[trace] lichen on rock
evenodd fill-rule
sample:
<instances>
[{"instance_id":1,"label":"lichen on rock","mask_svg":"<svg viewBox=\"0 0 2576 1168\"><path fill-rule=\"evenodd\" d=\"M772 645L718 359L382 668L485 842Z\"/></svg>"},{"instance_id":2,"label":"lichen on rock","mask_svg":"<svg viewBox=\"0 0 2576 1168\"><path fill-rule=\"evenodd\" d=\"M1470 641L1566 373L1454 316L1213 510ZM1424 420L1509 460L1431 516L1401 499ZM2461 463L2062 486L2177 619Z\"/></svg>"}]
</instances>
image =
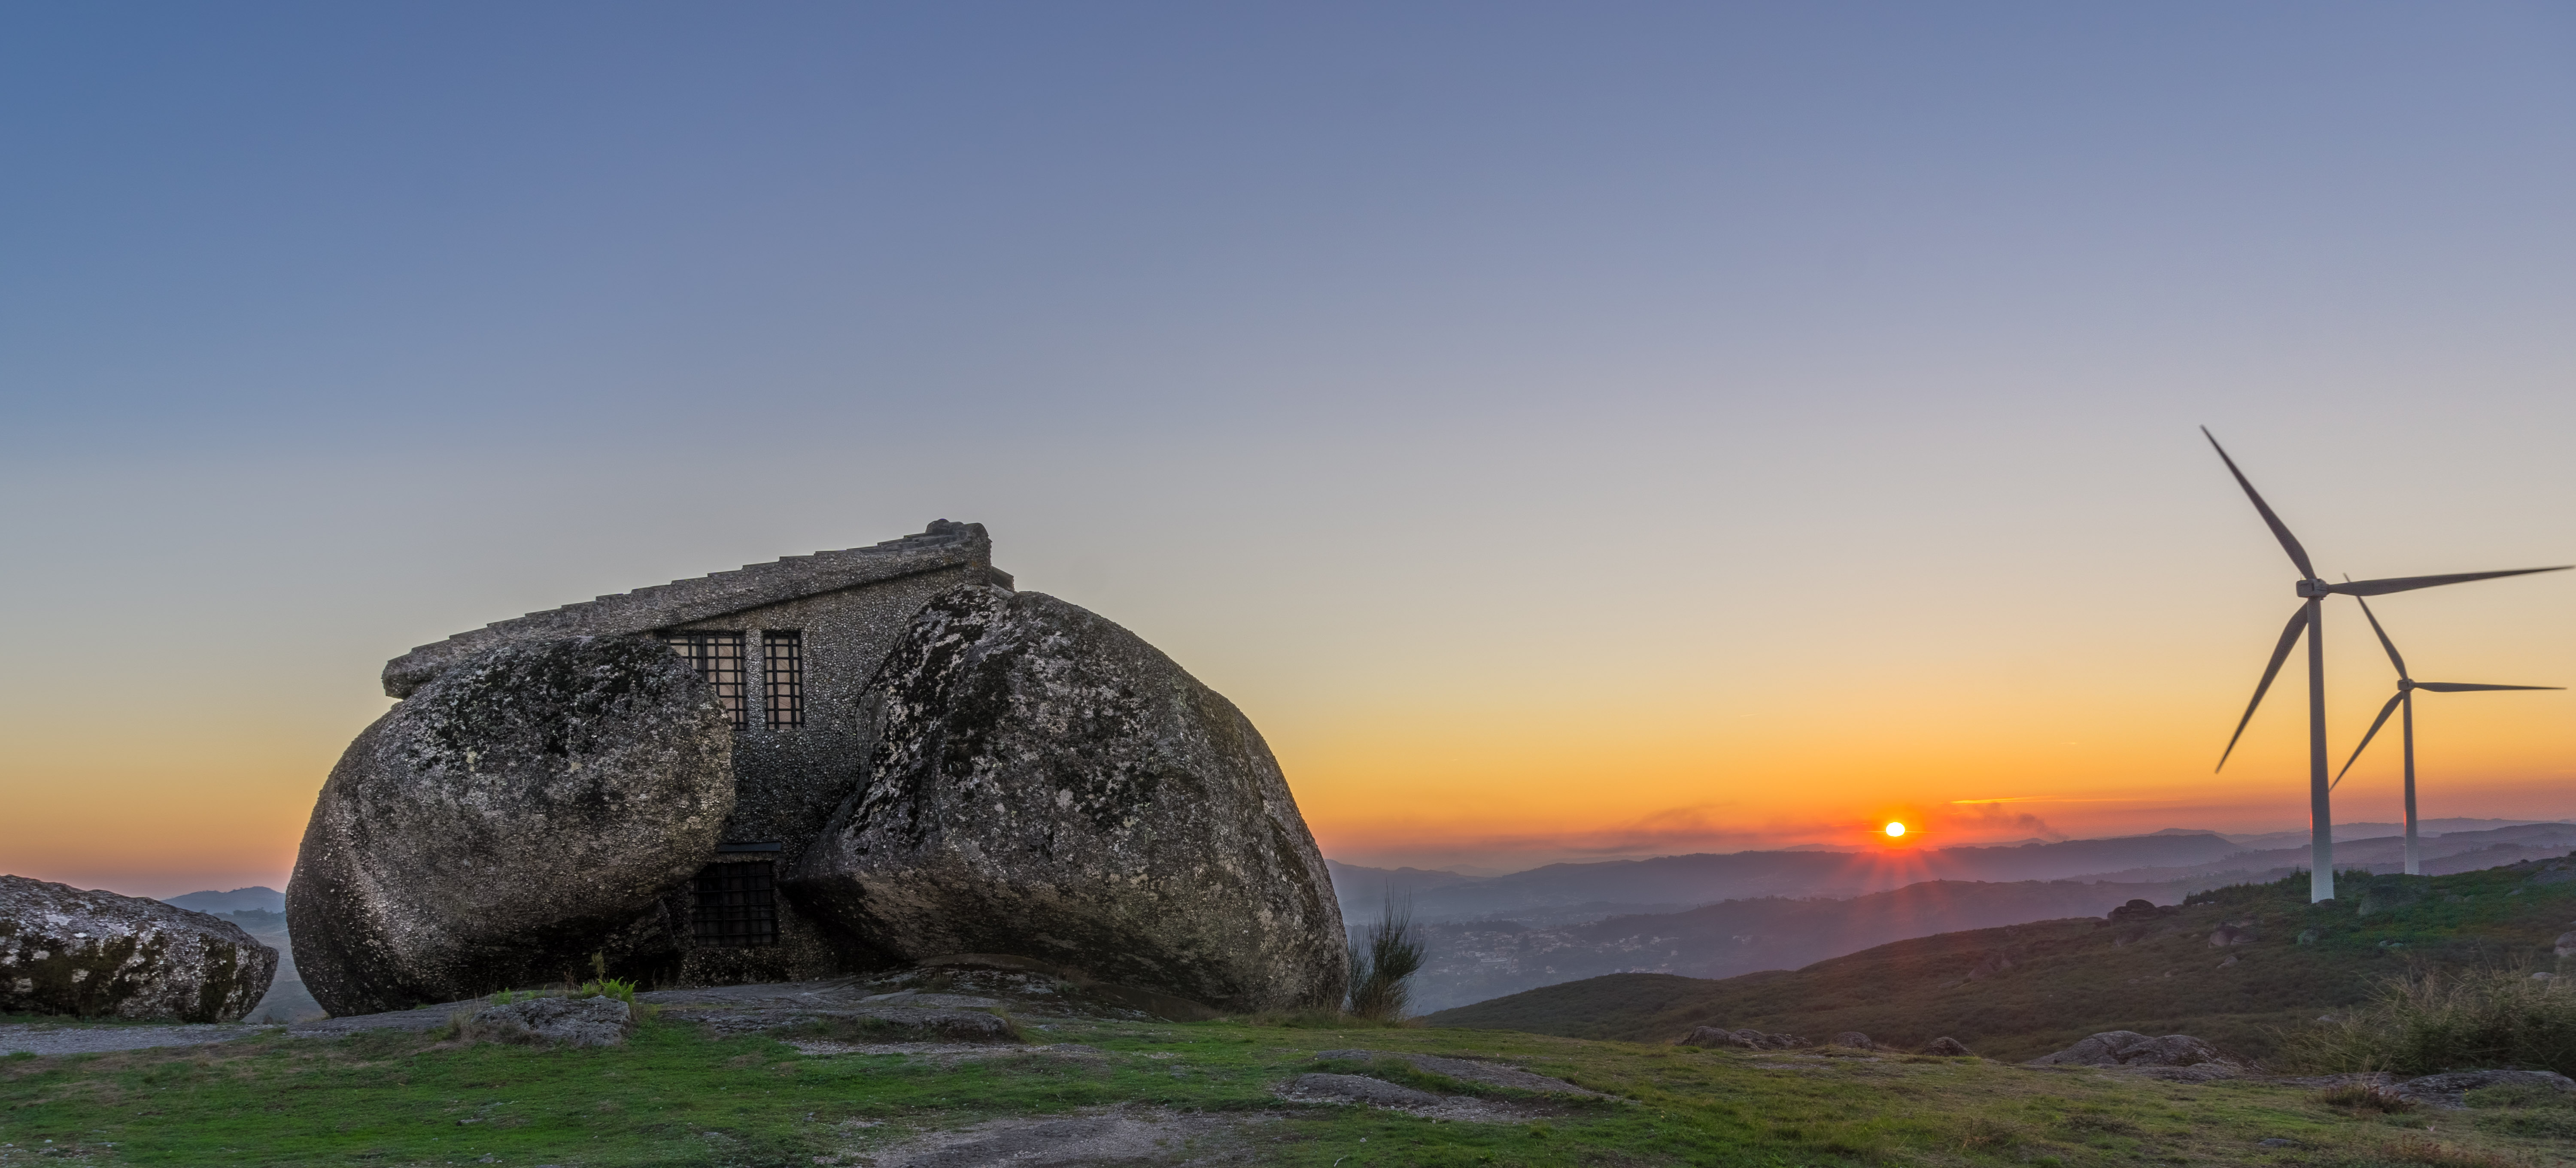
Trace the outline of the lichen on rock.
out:
<instances>
[{"instance_id":1,"label":"lichen on rock","mask_svg":"<svg viewBox=\"0 0 2576 1168\"><path fill-rule=\"evenodd\" d=\"M865 785L837 813L789 882L798 900L886 954L906 960L982 953L1038 962L1099 981L1148 989L1231 1010L1338 1004L1347 978L1340 916L1322 860L1267 745L1240 711L1134 634L1086 610L1045 595L974 586L943 593L918 615L870 684L881 728Z\"/></svg>"},{"instance_id":2,"label":"lichen on rock","mask_svg":"<svg viewBox=\"0 0 2576 1168\"><path fill-rule=\"evenodd\" d=\"M156 901L13 876L0 876L0 1012L230 1023L247 1015L269 988L280 956L231 922Z\"/></svg>"}]
</instances>

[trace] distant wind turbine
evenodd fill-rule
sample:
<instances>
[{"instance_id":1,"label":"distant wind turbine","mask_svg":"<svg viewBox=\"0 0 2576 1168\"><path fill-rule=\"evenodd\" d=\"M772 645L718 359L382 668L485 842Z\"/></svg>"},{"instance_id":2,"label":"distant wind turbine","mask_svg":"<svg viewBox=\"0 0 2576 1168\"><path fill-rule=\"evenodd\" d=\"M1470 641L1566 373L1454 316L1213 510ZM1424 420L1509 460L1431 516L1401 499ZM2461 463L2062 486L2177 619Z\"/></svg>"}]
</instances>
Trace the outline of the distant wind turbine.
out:
<instances>
[{"instance_id":1,"label":"distant wind turbine","mask_svg":"<svg viewBox=\"0 0 2576 1168\"><path fill-rule=\"evenodd\" d=\"M2302 576L2294 590L2303 603L2285 628L2247 708L2218 765L2222 767L2301 633L2307 634L2312 840L2311 901L2329 900L2334 897L2328 748L2326 743L2322 641L2322 600L2333 593L2364 597L2442 585L2563 569L2569 566L2330 583L2319 578L2303 548L2204 426L2203 431Z\"/></svg>"},{"instance_id":2,"label":"distant wind turbine","mask_svg":"<svg viewBox=\"0 0 2576 1168\"><path fill-rule=\"evenodd\" d=\"M2452 692L2521 690L2560 690L2566 687L2436 682L2421 682L2411 679L2404 660L2364 600L2356 597L2397 672L2396 692L2383 707L2349 760L2335 777L2334 784L2338 784L2393 712L2403 708L2405 834L2404 839L2404 871L2409 875L2421 875L2418 841L2415 756L2412 699L2413 691Z\"/></svg>"}]
</instances>

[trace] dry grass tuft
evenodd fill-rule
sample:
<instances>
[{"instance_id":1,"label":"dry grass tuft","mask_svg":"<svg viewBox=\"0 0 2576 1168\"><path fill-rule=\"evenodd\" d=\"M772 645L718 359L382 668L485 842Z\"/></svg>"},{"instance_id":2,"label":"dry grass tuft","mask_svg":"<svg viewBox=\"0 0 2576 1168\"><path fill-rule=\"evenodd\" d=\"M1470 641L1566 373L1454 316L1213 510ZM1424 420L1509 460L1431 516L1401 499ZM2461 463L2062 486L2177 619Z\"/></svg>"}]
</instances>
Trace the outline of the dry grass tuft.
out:
<instances>
[{"instance_id":1,"label":"dry grass tuft","mask_svg":"<svg viewBox=\"0 0 2576 1168\"><path fill-rule=\"evenodd\" d=\"M2418 969L2384 982L2374 1000L2335 1021L2292 1032L2287 1043L2289 1062L2320 1072L2390 1070L2406 1076L2480 1067L2529 1067L2576 1073L2576 979L2534 979L2526 968L2475 970Z\"/></svg>"},{"instance_id":2,"label":"dry grass tuft","mask_svg":"<svg viewBox=\"0 0 2576 1168\"><path fill-rule=\"evenodd\" d=\"M2423 1165L2433 1168L2536 1168L2539 1162L2531 1156L2455 1146L2426 1136L2400 1136L2377 1149L2379 1157L2397 1163Z\"/></svg>"},{"instance_id":3,"label":"dry grass tuft","mask_svg":"<svg viewBox=\"0 0 2576 1168\"><path fill-rule=\"evenodd\" d=\"M2356 1116L2364 1114L2396 1114L2416 1110L2416 1104L2385 1087L2365 1082L2352 1082L2329 1088L2317 1093L2314 1099L2321 1104Z\"/></svg>"},{"instance_id":4,"label":"dry grass tuft","mask_svg":"<svg viewBox=\"0 0 2576 1168\"><path fill-rule=\"evenodd\" d=\"M2020 1144L2026 1137L2026 1133L2016 1126L1984 1116L1971 1116L1959 1124L1959 1146L1966 1151L1994 1151Z\"/></svg>"}]
</instances>

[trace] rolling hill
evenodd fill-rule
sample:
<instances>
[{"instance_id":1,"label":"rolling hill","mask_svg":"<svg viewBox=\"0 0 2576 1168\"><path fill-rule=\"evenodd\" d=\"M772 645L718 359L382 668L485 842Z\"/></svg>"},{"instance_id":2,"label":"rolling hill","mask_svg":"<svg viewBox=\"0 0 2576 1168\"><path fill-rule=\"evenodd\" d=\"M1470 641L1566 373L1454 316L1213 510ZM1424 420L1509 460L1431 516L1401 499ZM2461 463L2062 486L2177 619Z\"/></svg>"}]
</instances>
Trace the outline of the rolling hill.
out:
<instances>
[{"instance_id":1,"label":"rolling hill","mask_svg":"<svg viewBox=\"0 0 2576 1168\"><path fill-rule=\"evenodd\" d=\"M1438 1010L1546 985L1617 972L1650 972L1714 979L1762 970L1792 968L1906 938L2055 917L2098 915L2137 897L2170 904L2192 889L2174 884L2127 884L2025 881L2008 883L1933 881L1848 899L1763 898L1728 901L1675 913L1622 915L1591 922L1539 928L1513 921L1450 922L1416 926L1428 952L1412 993L1416 1010Z\"/></svg>"},{"instance_id":2,"label":"rolling hill","mask_svg":"<svg viewBox=\"0 0 2576 1168\"><path fill-rule=\"evenodd\" d=\"M2576 860L2552 860L2434 877L2352 876L2340 901L2306 904L2305 875L2196 893L2186 905L2102 918L2074 918L1954 932L1887 944L1800 968L1712 980L1648 973L1614 974L1537 989L1428 1015L1433 1026L1515 1029L1571 1037L1668 1042L1700 1024L1822 1036L1853 1029L1904 1047L1951 1035L1991 1058L2025 1059L2062 1048L2087 1034L2114 1029L2193 1034L2257 1059L2277 1049L2278 1032L2362 999L2379 980L2415 962L2526 963L2554 969L2553 941L2576 922Z\"/></svg>"}]
</instances>

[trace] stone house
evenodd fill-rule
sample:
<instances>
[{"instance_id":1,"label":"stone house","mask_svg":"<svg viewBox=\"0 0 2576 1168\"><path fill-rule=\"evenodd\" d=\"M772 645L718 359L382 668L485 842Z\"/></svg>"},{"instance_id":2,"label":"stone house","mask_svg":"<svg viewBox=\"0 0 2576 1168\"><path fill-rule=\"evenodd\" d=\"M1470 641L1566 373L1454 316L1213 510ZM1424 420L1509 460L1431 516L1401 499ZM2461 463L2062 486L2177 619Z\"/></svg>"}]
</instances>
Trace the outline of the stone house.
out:
<instances>
[{"instance_id":1,"label":"stone house","mask_svg":"<svg viewBox=\"0 0 2576 1168\"><path fill-rule=\"evenodd\" d=\"M868 955L842 952L833 937L777 890L780 882L862 779L875 743L875 720L864 706L862 692L917 612L933 597L964 584L1011 588L1012 576L991 566L991 541L982 525L939 520L919 534L866 547L794 557L599 598L500 622L421 647L389 662L382 673L385 693L403 699L466 655L510 641L643 633L661 637L711 681L736 733L733 756L738 797L715 862L663 903L663 924L681 957L654 980L705 985L828 977Z\"/></svg>"}]
</instances>

